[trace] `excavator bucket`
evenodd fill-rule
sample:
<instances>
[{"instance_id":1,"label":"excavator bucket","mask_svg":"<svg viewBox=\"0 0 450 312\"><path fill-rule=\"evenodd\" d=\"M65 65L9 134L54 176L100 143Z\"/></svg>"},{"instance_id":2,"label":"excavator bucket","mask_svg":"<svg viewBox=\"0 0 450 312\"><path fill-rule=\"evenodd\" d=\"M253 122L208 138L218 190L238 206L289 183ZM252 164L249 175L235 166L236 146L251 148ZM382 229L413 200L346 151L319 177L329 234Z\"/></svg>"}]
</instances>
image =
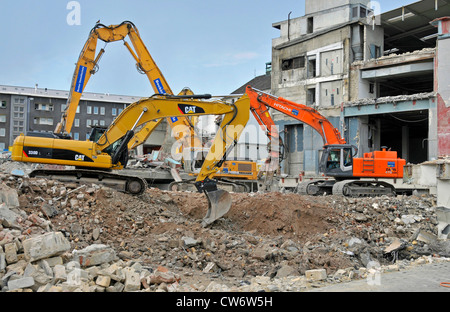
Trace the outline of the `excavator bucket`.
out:
<instances>
[{"instance_id":1,"label":"excavator bucket","mask_svg":"<svg viewBox=\"0 0 450 312\"><path fill-rule=\"evenodd\" d=\"M227 191L220 189L210 191L204 191L205 194L208 200L208 210L202 222L202 226L205 227L221 217L227 213L231 207L232 203L231 195Z\"/></svg>"}]
</instances>

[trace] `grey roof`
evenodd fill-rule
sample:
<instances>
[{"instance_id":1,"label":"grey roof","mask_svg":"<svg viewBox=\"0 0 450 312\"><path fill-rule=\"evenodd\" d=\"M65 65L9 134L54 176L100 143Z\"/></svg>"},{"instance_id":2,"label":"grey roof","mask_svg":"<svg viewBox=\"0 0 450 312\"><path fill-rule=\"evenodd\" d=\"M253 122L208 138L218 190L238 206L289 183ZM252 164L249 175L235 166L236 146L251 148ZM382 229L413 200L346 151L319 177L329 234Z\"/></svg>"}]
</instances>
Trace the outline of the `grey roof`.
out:
<instances>
[{"instance_id":1,"label":"grey roof","mask_svg":"<svg viewBox=\"0 0 450 312\"><path fill-rule=\"evenodd\" d=\"M20 95L32 97L34 96L39 97L43 97L56 98L67 99L70 93L66 90L58 90L43 88L36 88L4 85L0 85L0 93L5 94ZM83 92L80 100L99 101L108 102L123 103L127 103L129 104L139 100L142 97L136 96L119 95L113 94L97 93Z\"/></svg>"},{"instance_id":2,"label":"grey roof","mask_svg":"<svg viewBox=\"0 0 450 312\"><path fill-rule=\"evenodd\" d=\"M248 82L231 93L232 94L244 94L246 89L247 85L251 85L252 87L263 91L272 89L271 88L271 75L269 74L263 74L265 75L258 76L254 78Z\"/></svg>"}]
</instances>

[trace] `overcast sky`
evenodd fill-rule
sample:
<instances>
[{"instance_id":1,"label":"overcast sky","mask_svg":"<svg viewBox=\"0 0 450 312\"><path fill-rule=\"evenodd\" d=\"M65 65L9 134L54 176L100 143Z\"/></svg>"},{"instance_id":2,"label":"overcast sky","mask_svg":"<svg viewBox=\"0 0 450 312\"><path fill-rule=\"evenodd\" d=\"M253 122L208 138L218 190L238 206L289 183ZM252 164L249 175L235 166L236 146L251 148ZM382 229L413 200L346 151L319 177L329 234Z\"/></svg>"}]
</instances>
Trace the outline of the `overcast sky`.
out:
<instances>
[{"instance_id":1,"label":"overcast sky","mask_svg":"<svg viewBox=\"0 0 450 312\"><path fill-rule=\"evenodd\" d=\"M98 20L105 25L119 24L127 19L135 24L146 46L174 92L178 93L183 87L189 87L196 93L209 93L215 95L224 95L230 93L256 76L264 74L266 62L271 62L271 39L279 37L279 31L271 25L287 19L289 12L293 18L304 15L304 0L137 0L79 0L74 2L63 0L0 0L0 19L2 23L2 37L0 41L0 84L28 87L34 87L65 90L69 89L76 61L90 31ZM99 71L91 77L85 91L140 96L148 96L154 93L146 76L138 73L133 59L121 42L107 44L105 55L101 58ZM379 0L381 11L385 12L416 1L394 0ZM105 43L99 42L98 47L103 47Z\"/></svg>"}]
</instances>

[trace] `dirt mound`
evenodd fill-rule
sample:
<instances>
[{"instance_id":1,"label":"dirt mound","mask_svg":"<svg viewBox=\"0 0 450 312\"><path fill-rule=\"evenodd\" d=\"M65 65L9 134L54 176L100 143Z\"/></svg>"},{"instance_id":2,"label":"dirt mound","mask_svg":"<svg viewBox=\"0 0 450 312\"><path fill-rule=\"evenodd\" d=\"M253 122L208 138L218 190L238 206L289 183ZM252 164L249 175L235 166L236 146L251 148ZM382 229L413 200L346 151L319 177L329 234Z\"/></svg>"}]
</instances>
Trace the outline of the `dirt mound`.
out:
<instances>
[{"instance_id":1,"label":"dirt mound","mask_svg":"<svg viewBox=\"0 0 450 312\"><path fill-rule=\"evenodd\" d=\"M240 194L234 194L233 199L233 205L227 216L244 231L255 231L261 234L270 235L284 235L290 238L307 239L310 235L322 234L327 232L332 224L331 220L336 217L337 211L332 209L329 205L325 205L316 199L296 194L290 194L272 193L262 194L258 193L251 196Z\"/></svg>"},{"instance_id":2,"label":"dirt mound","mask_svg":"<svg viewBox=\"0 0 450 312\"><path fill-rule=\"evenodd\" d=\"M232 194L232 206L224 218L233 224L234 230L241 231L255 232L260 235L283 235L289 238L304 240L317 234L322 234L328 232L333 226L337 219L341 217L338 211L329 205L329 202L323 202L317 198L295 194L269 193L253 193L249 194L237 193ZM176 205L181 212L195 219L200 219L204 217L206 213L208 204L205 194L184 192L180 193L173 192L168 195L173 198Z\"/></svg>"}]
</instances>

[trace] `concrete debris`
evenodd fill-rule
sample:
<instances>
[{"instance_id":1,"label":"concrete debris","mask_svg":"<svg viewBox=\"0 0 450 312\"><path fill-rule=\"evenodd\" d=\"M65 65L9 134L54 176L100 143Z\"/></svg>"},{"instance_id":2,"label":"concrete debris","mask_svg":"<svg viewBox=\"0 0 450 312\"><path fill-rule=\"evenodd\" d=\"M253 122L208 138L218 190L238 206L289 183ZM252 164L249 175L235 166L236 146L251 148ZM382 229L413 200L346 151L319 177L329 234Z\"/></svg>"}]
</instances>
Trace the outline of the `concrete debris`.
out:
<instances>
[{"instance_id":1,"label":"concrete debris","mask_svg":"<svg viewBox=\"0 0 450 312\"><path fill-rule=\"evenodd\" d=\"M172 192L151 188L138 197L125 194L93 184L83 186L44 179L13 175L7 170L0 174L0 181L13 197L17 196L17 204L1 203L0 210L0 291L27 292L178 292L221 291L268 292L303 291L331 284L366 278L375 272L390 272L428 263L450 260L450 242L439 237L436 199L433 195L363 198L350 198L335 196L310 197L291 193L232 193L233 205L229 212L210 227L204 228L201 221L206 212L207 202L204 194L192 192Z\"/></svg>"},{"instance_id":2,"label":"concrete debris","mask_svg":"<svg viewBox=\"0 0 450 312\"><path fill-rule=\"evenodd\" d=\"M384 97L374 98L365 98L350 102L344 102L343 105L346 106L372 105L386 103L394 103L402 101L412 101L417 100L428 99L436 97L436 92L430 92L428 93L421 93L409 95L388 96Z\"/></svg>"},{"instance_id":3,"label":"concrete debris","mask_svg":"<svg viewBox=\"0 0 450 312\"><path fill-rule=\"evenodd\" d=\"M374 62L391 59L411 56L428 55L433 55L437 52L435 48L425 48L423 49L404 53L400 54L396 54L394 53L377 58L373 58L365 61L356 61L352 63L352 66L359 66Z\"/></svg>"}]
</instances>

